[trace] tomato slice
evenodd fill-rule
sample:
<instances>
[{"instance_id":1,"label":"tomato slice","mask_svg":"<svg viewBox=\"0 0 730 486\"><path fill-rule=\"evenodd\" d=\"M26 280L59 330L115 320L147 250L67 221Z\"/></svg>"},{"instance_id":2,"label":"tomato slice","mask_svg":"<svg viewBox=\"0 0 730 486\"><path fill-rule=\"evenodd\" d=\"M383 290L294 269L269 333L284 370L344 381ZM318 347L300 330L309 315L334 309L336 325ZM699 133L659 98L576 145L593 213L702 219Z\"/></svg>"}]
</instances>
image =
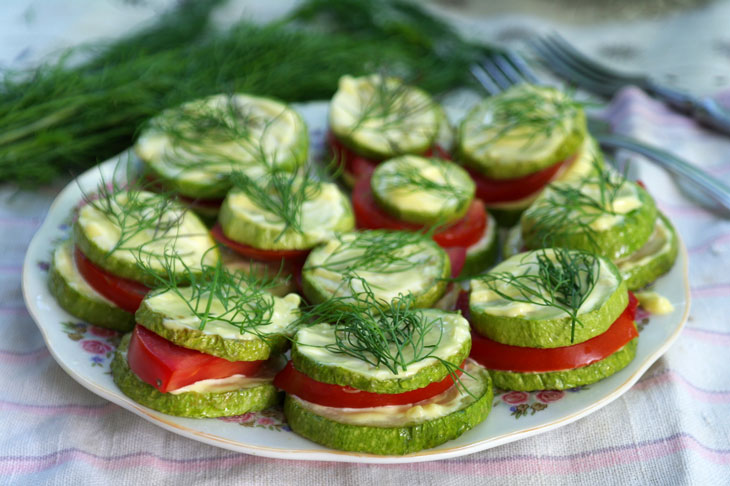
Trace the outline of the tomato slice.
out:
<instances>
[{"instance_id":1,"label":"tomato slice","mask_svg":"<svg viewBox=\"0 0 730 486\"><path fill-rule=\"evenodd\" d=\"M281 261L281 260L304 261L310 250L270 250L260 249L229 239L224 233L220 224L218 222L211 230L211 234L214 239L232 250L246 257L264 261Z\"/></svg>"},{"instance_id":2,"label":"tomato slice","mask_svg":"<svg viewBox=\"0 0 730 486\"><path fill-rule=\"evenodd\" d=\"M212 208L220 208L223 202L223 199L217 198L210 199L198 198L193 198L182 195L177 195L178 199L182 202L191 207Z\"/></svg>"},{"instance_id":3,"label":"tomato slice","mask_svg":"<svg viewBox=\"0 0 730 486\"><path fill-rule=\"evenodd\" d=\"M444 249L445 250L450 259L451 269L451 274L452 278L456 278L460 273L465 263L466 257L466 247L449 247Z\"/></svg>"},{"instance_id":4,"label":"tomato slice","mask_svg":"<svg viewBox=\"0 0 730 486\"><path fill-rule=\"evenodd\" d=\"M398 394L382 394L364 391L351 387L319 382L300 372L295 368L290 360L284 369L276 375L274 382L275 386L289 393L309 402L324 406L343 408L366 408L393 405L404 405L418 402L435 396L445 391L455 384L451 375L446 376L442 381L432 383L422 388ZM456 374L460 377L461 371L456 369Z\"/></svg>"},{"instance_id":5,"label":"tomato slice","mask_svg":"<svg viewBox=\"0 0 730 486\"><path fill-rule=\"evenodd\" d=\"M412 231L423 231L425 226L402 221L391 215L379 207L374 198L370 185L370 177L362 177L355 184L352 195L353 208L358 226L362 229L386 229ZM479 241L487 227L487 215L483 203L475 198L464 217L435 234L433 238L441 247L453 247L458 246L467 247Z\"/></svg>"},{"instance_id":6,"label":"tomato slice","mask_svg":"<svg viewBox=\"0 0 730 486\"><path fill-rule=\"evenodd\" d=\"M145 296L151 290L146 286L133 280L117 276L103 269L95 264L90 260L75 246L74 257L77 268L82 276L92 288L124 310L132 313L136 312Z\"/></svg>"},{"instance_id":7,"label":"tomato slice","mask_svg":"<svg viewBox=\"0 0 730 486\"><path fill-rule=\"evenodd\" d=\"M631 293L629 303L626 308L606 332L584 342L569 346L554 348L535 348L521 347L502 344L480 335L476 332L472 331L472 342L471 357L485 367L489 369L517 372L546 372L568 370L586 366L603 359L617 351L638 335L634 322L636 307L636 301Z\"/></svg>"},{"instance_id":8,"label":"tomato slice","mask_svg":"<svg viewBox=\"0 0 730 486\"><path fill-rule=\"evenodd\" d=\"M476 196L487 203L509 202L518 200L526 197L540 189L551 181L556 174L564 165L569 164L575 159L576 154L566 159L540 171L528 175L523 177L510 179L491 179L469 168L465 168L470 174L476 185Z\"/></svg>"},{"instance_id":9,"label":"tomato slice","mask_svg":"<svg viewBox=\"0 0 730 486\"><path fill-rule=\"evenodd\" d=\"M185 348L172 343L153 332L138 324L134 329L130 342L127 358L131 370L143 381L153 386L161 392L169 392L202 380L224 378L237 374L252 375L256 373L264 362L263 360L253 361L230 361L195 350Z\"/></svg>"},{"instance_id":10,"label":"tomato slice","mask_svg":"<svg viewBox=\"0 0 730 486\"><path fill-rule=\"evenodd\" d=\"M383 161L361 156L340 142L332 132L328 131L326 138L331 150L333 154L347 172L354 176L357 181L362 177L370 177L378 164ZM449 160L451 159L450 154L444 149L438 145L434 145L421 155L428 157L436 157Z\"/></svg>"}]
</instances>

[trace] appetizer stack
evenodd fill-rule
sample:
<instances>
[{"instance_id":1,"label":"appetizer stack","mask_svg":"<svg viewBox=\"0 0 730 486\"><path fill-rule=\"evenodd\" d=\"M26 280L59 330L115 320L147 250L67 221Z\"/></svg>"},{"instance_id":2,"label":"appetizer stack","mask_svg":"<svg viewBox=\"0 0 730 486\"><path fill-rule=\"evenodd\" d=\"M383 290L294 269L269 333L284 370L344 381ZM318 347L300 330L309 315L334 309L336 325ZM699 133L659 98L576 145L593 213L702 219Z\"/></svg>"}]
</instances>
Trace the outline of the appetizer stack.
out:
<instances>
[{"instance_id":1,"label":"appetizer stack","mask_svg":"<svg viewBox=\"0 0 730 486\"><path fill-rule=\"evenodd\" d=\"M481 102L453 132L442 108L428 94L391 76L343 77L330 105L328 140L351 198L307 157L307 128L297 112L279 101L241 94L211 96L162 113L147 124L135 147L142 169L125 187L103 187L86 198L75 215L74 238L56 248L49 284L61 307L91 324L126 332L112 362L113 379L126 395L143 405L168 414L191 417L232 416L282 403L291 430L326 447L373 454L408 454L455 439L487 418L493 401L493 386L507 390L567 389L593 383L623 369L636 355L638 334L634 321L636 300L629 290L643 287L671 268L677 253L677 234L646 191L605 167L595 141L588 135L581 105L555 89L523 85ZM512 226L503 248L504 260L495 266L500 248L498 225Z\"/></svg>"}]
</instances>

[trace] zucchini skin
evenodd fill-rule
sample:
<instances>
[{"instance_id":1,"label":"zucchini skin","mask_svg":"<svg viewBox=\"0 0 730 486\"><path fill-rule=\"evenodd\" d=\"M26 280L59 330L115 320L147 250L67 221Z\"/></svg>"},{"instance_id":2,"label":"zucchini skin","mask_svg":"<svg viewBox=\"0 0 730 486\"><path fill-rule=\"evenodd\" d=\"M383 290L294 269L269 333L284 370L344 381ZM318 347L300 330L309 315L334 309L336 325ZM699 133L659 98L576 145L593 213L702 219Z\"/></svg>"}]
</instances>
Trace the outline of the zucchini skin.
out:
<instances>
[{"instance_id":1,"label":"zucchini skin","mask_svg":"<svg viewBox=\"0 0 730 486\"><path fill-rule=\"evenodd\" d=\"M86 295L72 285L69 280L70 276L65 274L58 266L56 252L66 251L70 253L69 257L73 258L73 246L71 241L65 241L63 246L55 250L51 266L49 270L49 278L48 283L50 292L56 299L59 305L70 314L84 321L94 325L122 332L127 332L133 329L135 322L134 314L123 310L100 295ZM79 273L78 278L83 278Z\"/></svg>"},{"instance_id":2,"label":"zucchini skin","mask_svg":"<svg viewBox=\"0 0 730 486\"><path fill-rule=\"evenodd\" d=\"M465 262L459 277L465 277L474 276L480 274L493 266L497 259L499 251L499 240L497 228L497 223L494 217L488 212L487 235L488 241L486 247L479 249L475 249L476 244L467 248L467 253Z\"/></svg>"},{"instance_id":3,"label":"zucchini skin","mask_svg":"<svg viewBox=\"0 0 730 486\"><path fill-rule=\"evenodd\" d=\"M364 426L340 423L318 415L305 409L298 401L290 396L285 397L284 412L290 426L294 432L317 443L334 449L382 455L403 455L434 447L456 438L485 420L491 410L493 398L493 390L489 374L482 369L481 375L487 383L482 394L472 403L461 409L444 416L415 425L396 427L380 427Z\"/></svg>"},{"instance_id":4,"label":"zucchini skin","mask_svg":"<svg viewBox=\"0 0 730 486\"><path fill-rule=\"evenodd\" d=\"M614 374L627 366L635 357L638 344L638 338L634 338L617 351L603 359L583 367L568 370L534 373L524 373L496 370L489 370L495 386L504 390L528 391L545 390L564 390L595 383Z\"/></svg>"},{"instance_id":5,"label":"zucchini skin","mask_svg":"<svg viewBox=\"0 0 730 486\"><path fill-rule=\"evenodd\" d=\"M259 411L272 406L279 402L281 395L271 383L263 384L249 388L217 393L207 393L188 392L177 394L163 393L140 379L129 367L126 356L131 334L127 334L123 338L114 355L111 365L112 376L115 383L125 395L144 406L170 415L195 418L209 418L238 415L253 411Z\"/></svg>"},{"instance_id":6,"label":"zucchini skin","mask_svg":"<svg viewBox=\"0 0 730 486\"><path fill-rule=\"evenodd\" d=\"M601 256L614 260L630 255L644 245L651 235L657 215L656 205L652 197L641 186L636 186L641 205L625 214L618 223L605 230L598 231L592 236L579 228L575 231L556 232L557 229L534 218L530 209L523 213L521 220L522 234L526 246L530 249L541 248L544 237L549 236L552 246L556 246L593 252Z\"/></svg>"},{"instance_id":7,"label":"zucchini skin","mask_svg":"<svg viewBox=\"0 0 730 486\"><path fill-rule=\"evenodd\" d=\"M644 287L654 281L662 275L668 272L673 266L678 254L678 238L674 227L666 216L659 211L657 216L667 227L670 240L670 246L667 252L662 252L653 256L646 264L633 266L626 270L619 261L618 266L629 289L633 291Z\"/></svg>"},{"instance_id":8,"label":"zucchini skin","mask_svg":"<svg viewBox=\"0 0 730 486\"><path fill-rule=\"evenodd\" d=\"M492 315L480 309L479 304L470 296L469 306L472 326L482 335L500 343L515 346L537 348L553 348L573 345L586 341L605 332L625 309L628 304L628 292L617 268L612 263L605 261L609 269L614 275L619 283L616 289L596 309L578 316L582 325L576 323L573 336L571 340L571 318L567 316L550 319L527 319L522 317L502 316Z\"/></svg>"}]
</instances>

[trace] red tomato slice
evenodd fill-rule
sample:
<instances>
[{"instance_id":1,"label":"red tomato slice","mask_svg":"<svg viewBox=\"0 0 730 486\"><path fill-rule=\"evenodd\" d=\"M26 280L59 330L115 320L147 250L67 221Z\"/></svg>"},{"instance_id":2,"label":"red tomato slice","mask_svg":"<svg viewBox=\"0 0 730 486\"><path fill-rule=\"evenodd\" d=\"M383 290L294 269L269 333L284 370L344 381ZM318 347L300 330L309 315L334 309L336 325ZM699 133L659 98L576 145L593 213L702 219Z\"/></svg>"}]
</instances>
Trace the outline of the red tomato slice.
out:
<instances>
[{"instance_id":1,"label":"red tomato slice","mask_svg":"<svg viewBox=\"0 0 730 486\"><path fill-rule=\"evenodd\" d=\"M515 201L526 197L540 189L549 183L562 166L570 163L575 159L576 154L545 169L523 177L510 179L491 179L469 168L465 168L470 174L476 185L476 196L487 203L493 203Z\"/></svg>"},{"instance_id":2,"label":"red tomato slice","mask_svg":"<svg viewBox=\"0 0 730 486\"><path fill-rule=\"evenodd\" d=\"M586 366L603 359L617 351L638 335L634 322L636 307L636 301L631 293L628 306L606 332L582 343L558 348L535 348L521 347L502 344L480 335L476 332L472 331L472 342L471 357L485 367L489 369L517 372L546 372L568 370Z\"/></svg>"},{"instance_id":3,"label":"red tomato slice","mask_svg":"<svg viewBox=\"0 0 730 486\"><path fill-rule=\"evenodd\" d=\"M398 394L382 394L364 391L355 388L319 382L300 372L289 361L284 369L275 376L274 385L278 388L309 402L324 406L343 408L366 408L393 405L402 405L414 403L433 397L445 391L454 385L454 379L449 375L439 382L434 382L422 388ZM456 374L460 377L461 371L456 369Z\"/></svg>"},{"instance_id":4,"label":"red tomato slice","mask_svg":"<svg viewBox=\"0 0 730 486\"><path fill-rule=\"evenodd\" d=\"M138 324L134 329L130 343L127 357L130 368L141 380L153 386L161 392L169 392L202 380L224 378L237 374L254 375L265 361L238 361L234 362L176 345L153 332Z\"/></svg>"},{"instance_id":5,"label":"red tomato slice","mask_svg":"<svg viewBox=\"0 0 730 486\"><path fill-rule=\"evenodd\" d=\"M178 195L178 199L182 202L191 207L214 208L220 208L223 202L223 199L213 199L193 198L182 195Z\"/></svg>"},{"instance_id":6,"label":"red tomato slice","mask_svg":"<svg viewBox=\"0 0 730 486\"><path fill-rule=\"evenodd\" d=\"M402 221L391 215L378 206L371 191L370 182L370 177L363 177L356 182L353 189L352 198L353 207L358 227L362 229L386 229L412 231L422 231L424 226ZM475 199L467 211L466 215L461 219L435 234L433 239L443 247L452 247L456 246L467 247L479 241L487 227L487 217L484 205L480 200Z\"/></svg>"},{"instance_id":7,"label":"red tomato slice","mask_svg":"<svg viewBox=\"0 0 730 486\"><path fill-rule=\"evenodd\" d=\"M328 131L326 138L333 154L343 167L345 171L353 175L356 180L366 176L369 177L382 160L371 159L359 155L343 144L337 139L331 131ZM451 160L450 154L444 149L438 145L434 145L421 155L428 157L436 157Z\"/></svg>"},{"instance_id":8,"label":"red tomato slice","mask_svg":"<svg viewBox=\"0 0 730 486\"><path fill-rule=\"evenodd\" d=\"M103 269L95 264L90 260L76 247L74 253L75 263L80 273L91 287L105 297L113 302L123 310L134 313L139 307L143 299L150 289L144 285L133 280L117 276Z\"/></svg>"},{"instance_id":9,"label":"red tomato slice","mask_svg":"<svg viewBox=\"0 0 730 486\"><path fill-rule=\"evenodd\" d=\"M224 233L218 222L211 230L211 235L215 240L236 252L246 257L264 261L281 261L282 259L296 261L304 261L310 250L270 250L260 249L229 239Z\"/></svg>"},{"instance_id":10,"label":"red tomato slice","mask_svg":"<svg viewBox=\"0 0 730 486\"><path fill-rule=\"evenodd\" d=\"M466 247L451 247L447 248L444 248L449 257L451 266L451 274L452 278L456 278L460 273L465 263L466 257Z\"/></svg>"}]
</instances>

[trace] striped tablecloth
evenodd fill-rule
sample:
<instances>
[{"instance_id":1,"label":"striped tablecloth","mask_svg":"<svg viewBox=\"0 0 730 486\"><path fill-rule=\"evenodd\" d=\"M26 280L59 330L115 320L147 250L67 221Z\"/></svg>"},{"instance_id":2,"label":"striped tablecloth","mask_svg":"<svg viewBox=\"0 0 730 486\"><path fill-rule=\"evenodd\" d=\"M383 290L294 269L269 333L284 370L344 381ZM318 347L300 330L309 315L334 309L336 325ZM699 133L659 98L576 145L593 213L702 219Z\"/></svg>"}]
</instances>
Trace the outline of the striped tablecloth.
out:
<instances>
[{"instance_id":1,"label":"striped tablecloth","mask_svg":"<svg viewBox=\"0 0 730 486\"><path fill-rule=\"evenodd\" d=\"M678 228L688 248L693 304L688 324L675 344L626 395L589 417L555 431L465 457L427 463L382 466L276 460L232 453L171 434L88 392L66 375L50 356L22 301L20 274L25 249L60 186L24 193L6 186L0 189L0 360L0 483L17 484L255 484L482 484L730 484L730 230L730 219L722 219L687 197L664 172L638 160L639 175ZM710 135L687 120L671 113L635 89L627 89L616 98L606 113L619 130L671 150L730 183L730 139Z\"/></svg>"}]
</instances>

